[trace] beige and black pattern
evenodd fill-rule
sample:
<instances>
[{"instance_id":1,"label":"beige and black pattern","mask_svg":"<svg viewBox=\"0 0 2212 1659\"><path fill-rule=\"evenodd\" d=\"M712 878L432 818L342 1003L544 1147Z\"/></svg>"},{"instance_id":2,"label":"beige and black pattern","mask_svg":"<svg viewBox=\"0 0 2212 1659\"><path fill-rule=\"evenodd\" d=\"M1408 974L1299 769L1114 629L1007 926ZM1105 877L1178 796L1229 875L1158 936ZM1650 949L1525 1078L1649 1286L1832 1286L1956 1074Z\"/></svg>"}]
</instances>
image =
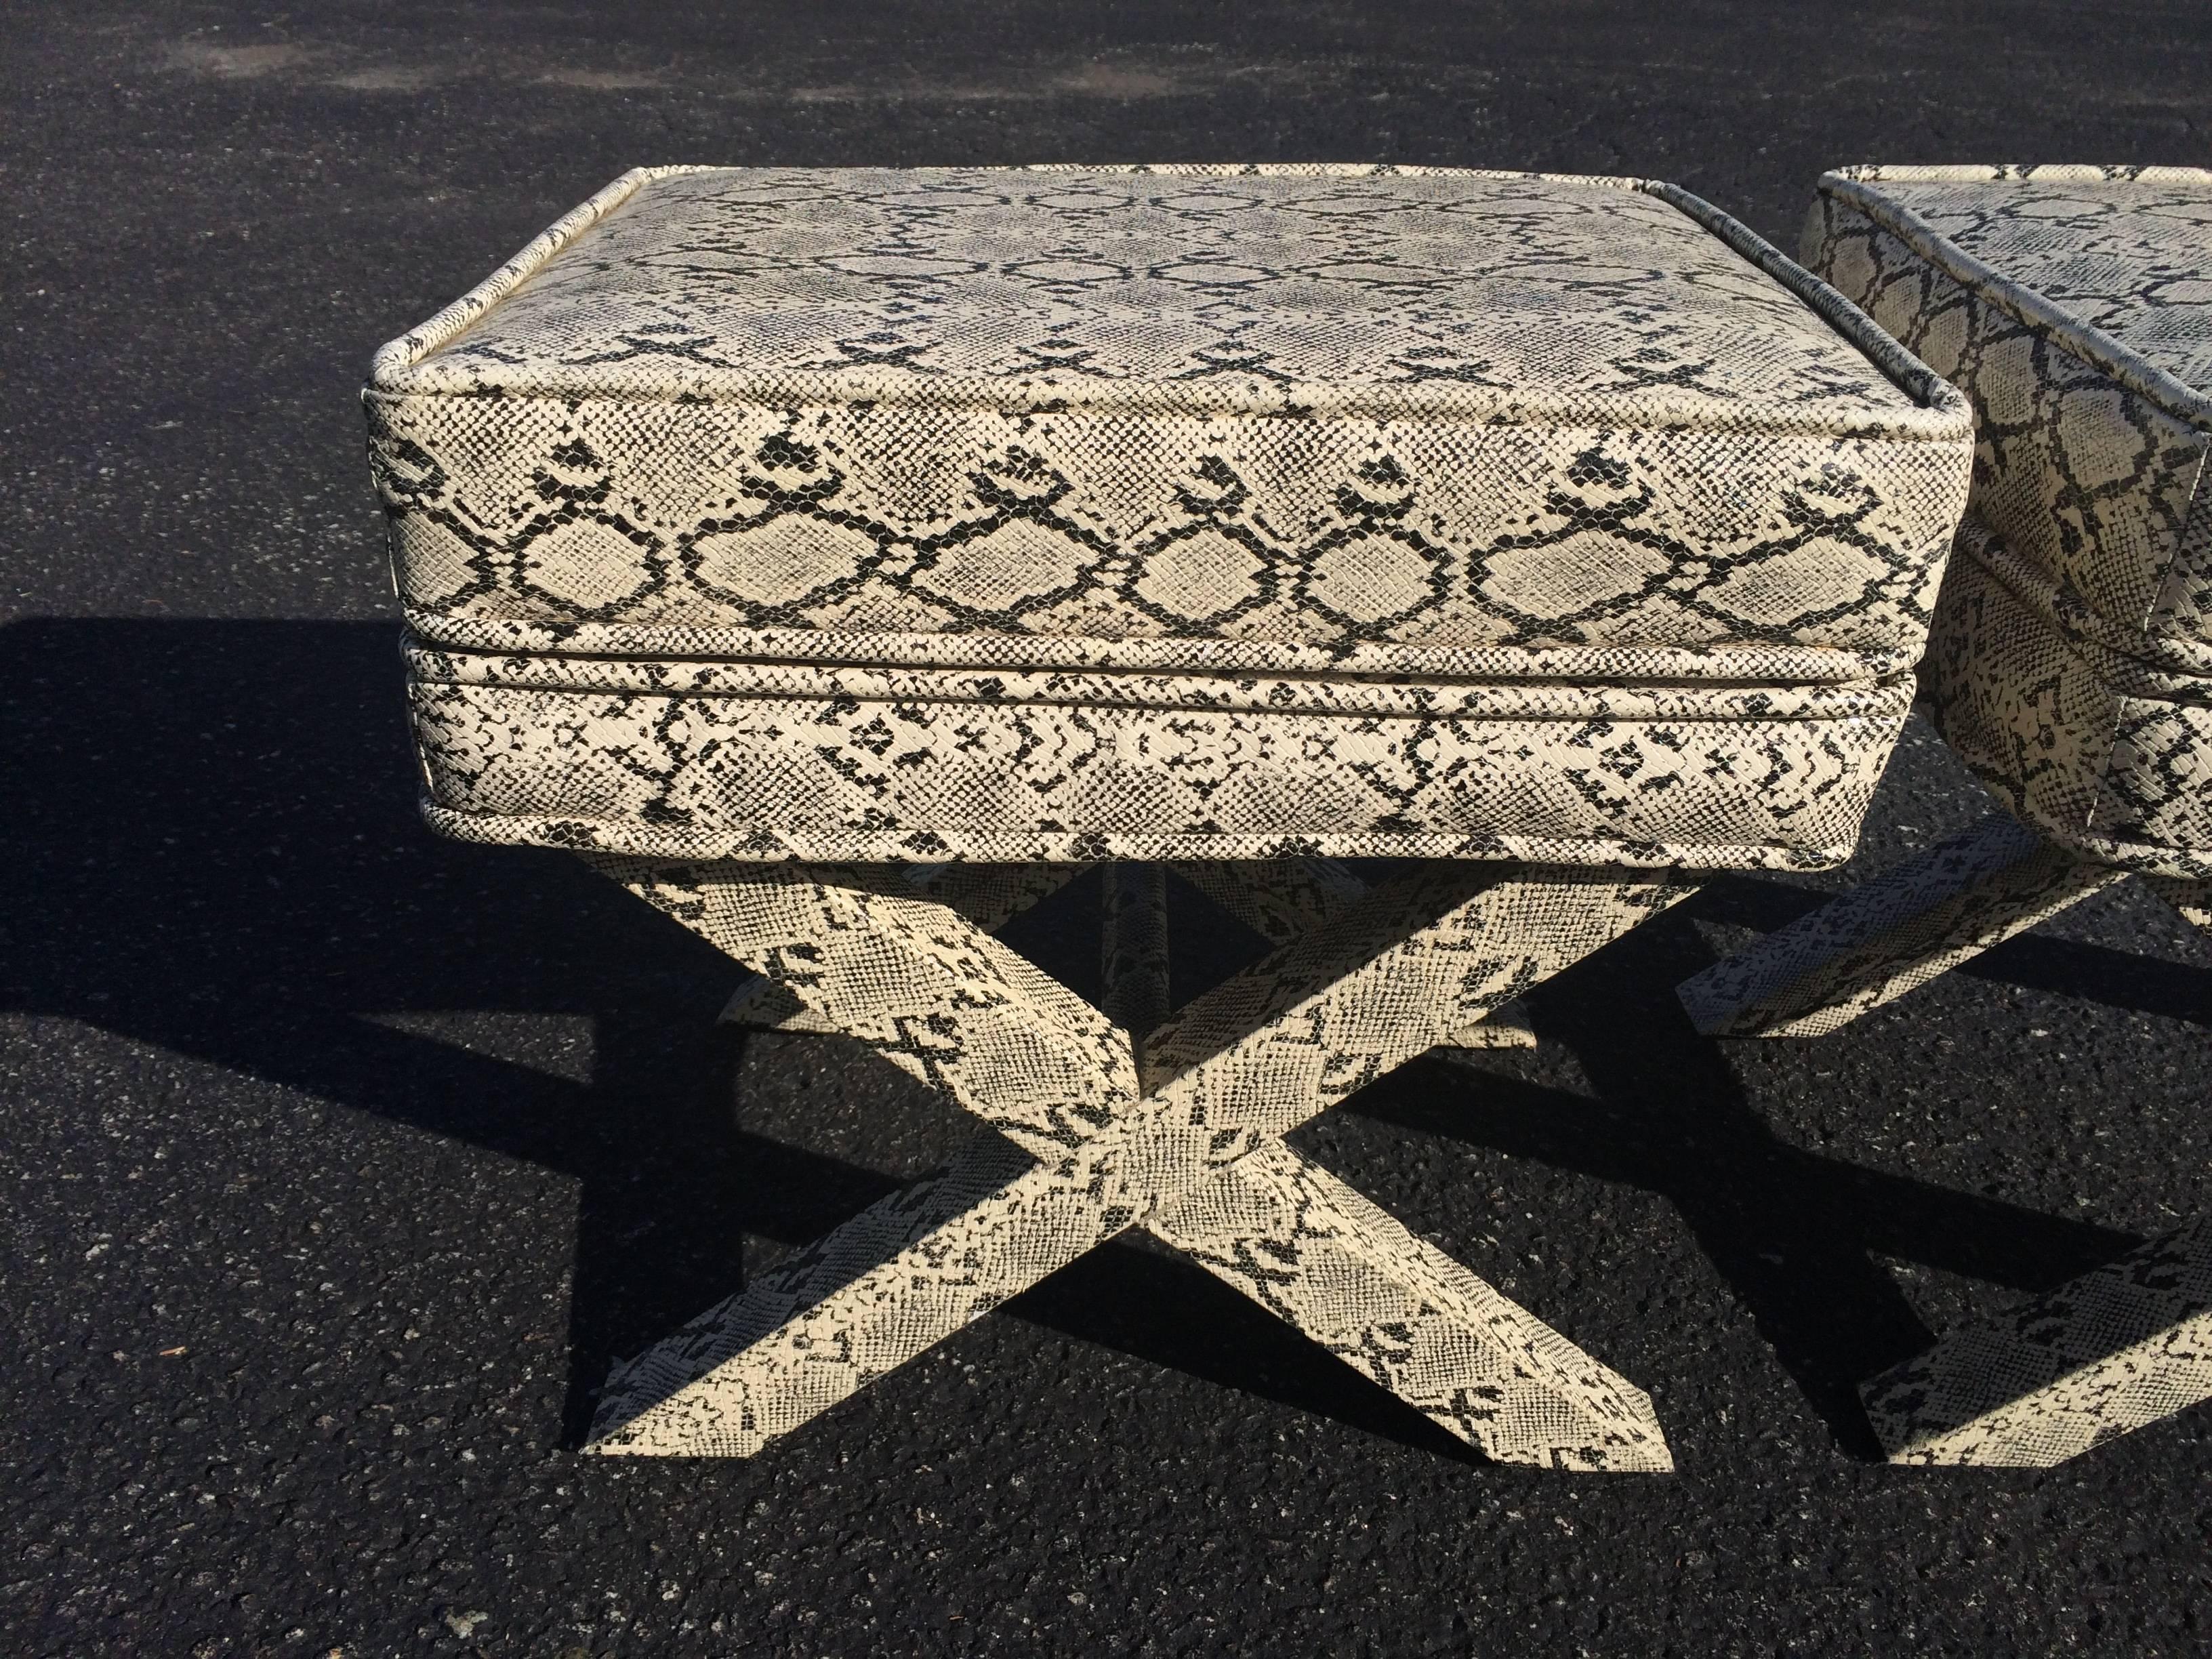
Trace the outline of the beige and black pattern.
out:
<instances>
[{"instance_id":1,"label":"beige and black pattern","mask_svg":"<svg viewBox=\"0 0 2212 1659\"><path fill-rule=\"evenodd\" d=\"M1112 908L1102 919L1102 980L1110 988L1119 988L1130 944L1142 942L1136 958L1146 1006L1165 1010L1169 975L1164 889L1173 880L1187 884L1270 945L1282 945L1340 912L1367 891L1368 883L1334 860L1301 860L1118 866L1152 872L1143 878L1147 894L1158 884L1161 896L1136 923L1137 933L1126 940L1116 933L1123 901L1133 890L1122 883L1107 890ZM1057 890L1083 866L908 866L903 877L913 893L950 904L975 925L994 933L1019 912ZM762 1030L836 1031L773 981L752 974L733 991L719 1017L720 1023ZM1526 1006L1516 999L1459 1030L1436 1054L1446 1060L1462 1060L1467 1049L1534 1047L1537 1040ZM1158 1019L1131 1018L1121 1005L1127 992L1109 988L1103 1008L1125 1030L1148 1030Z\"/></svg>"},{"instance_id":2,"label":"beige and black pattern","mask_svg":"<svg viewBox=\"0 0 2212 1659\"><path fill-rule=\"evenodd\" d=\"M1947 741L2014 811L2084 855L2120 868L2186 878L2212 872L2212 676L2181 672L2098 640L2082 622L2085 610L2075 593L2045 577L1970 515L1954 554L1923 669L1933 714Z\"/></svg>"},{"instance_id":3,"label":"beige and black pattern","mask_svg":"<svg viewBox=\"0 0 2212 1659\"><path fill-rule=\"evenodd\" d=\"M2080 855L2007 815L1994 815L1922 854L1839 896L1724 961L1680 983L1678 995L1700 1033L1733 1036L1813 1036L1829 1034L2130 876L2128 872ZM2149 876L2145 883L2193 926L2212 933L2212 883Z\"/></svg>"},{"instance_id":4,"label":"beige and black pattern","mask_svg":"<svg viewBox=\"0 0 2212 1659\"><path fill-rule=\"evenodd\" d=\"M2194 927L2212 933L2212 880L2187 882L2153 878L2150 884Z\"/></svg>"},{"instance_id":5,"label":"beige and black pattern","mask_svg":"<svg viewBox=\"0 0 2212 1659\"><path fill-rule=\"evenodd\" d=\"M1100 981L1102 988L1101 1011L1136 1044L1164 1021L1171 1006L1166 872L1157 863L1112 863L1103 869ZM1134 1048L1138 1064L1144 1062L1141 1048Z\"/></svg>"},{"instance_id":6,"label":"beige and black pattern","mask_svg":"<svg viewBox=\"0 0 2212 1659\"><path fill-rule=\"evenodd\" d=\"M2204 899L2212 867L2212 512L2202 487L2212 404L2212 173L2172 167L1854 168L1824 179L1806 231L1807 260L1974 400L1980 423L1972 504L1943 583L1923 674L1942 735L2012 810L1841 897L1681 986L1682 1000L1701 1030L1750 1036L1827 1033L2136 872L2195 925L2212 930ZM1870 1418L1893 1457L1904 1462L2049 1465L2212 1395L2212 1261L2200 1223L1990 1324L1960 1332L1863 1389Z\"/></svg>"},{"instance_id":7,"label":"beige and black pattern","mask_svg":"<svg viewBox=\"0 0 2212 1659\"><path fill-rule=\"evenodd\" d=\"M603 1399L595 1442L605 1451L748 1455L1120 1231L1145 1226L1491 1456L1569 1469L1665 1469L1671 1462L1644 1395L1281 1143L1278 1136L1682 896L1686 888L1655 880L1443 865L1358 895L1285 946L1147 1031L1132 1034L1042 975L951 906L917 897L908 872L732 864L678 866L600 857L600 867L757 970L807 1011L809 1029L842 1030L949 1095L989 1127L938 1176L878 1204L619 1372ZM1158 889L1150 872L1114 871L1118 964L1109 992L1133 1005L1160 1000Z\"/></svg>"},{"instance_id":8,"label":"beige and black pattern","mask_svg":"<svg viewBox=\"0 0 2212 1659\"><path fill-rule=\"evenodd\" d=\"M1804 868L1843 856L1901 710L1967 481L1964 404L1833 294L1706 205L1666 185L1409 168L860 170L647 169L617 183L463 302L380 354L368 398L373 466L390 514L433 821L452 834L662 856L981 860L1386 855Z\"/></svg>"},{"instance_id":9,"label":"beige and black pattern","mask_svg":"<svg viewBox=\"0 0 2212 1659\"><path fill-rule=\"evenodd\" d=\"M1862 1391L1869 1416L1896 1462L1910 1463L2048 1467L2212 1396L2212 1224L2199 1220L1996 1321L1952 1334L1932 1350L1869 1382Z\"/></svg>"},{"instance_id":10,"label":"beige and black pattern","mask_svg":"<svg viewBox=\"0 0 2212 1659\"><path fill-rule=\"evenodd\" d=\"M1979 422L1972 514L1944 587L1924 676L1947 738L2015 810L2055 839L2106 863L2185 878L2212 874L2212 510L2200 485L2212 429L2212 175L2190 168L1856 168L1824 179L1805 234L1808 262L1973 399Z\"/></svg>"},{"instance_id":11,"label":"beige and black pattern","mask_svg":"<svg viewBox=\"0 0 2212 1659\"><path fill-rule=\"evenodd\" d=\"M1680 999L1701 1034L1733 1036L1816 1036L1832 1032L2123 878L2124 872L2081 859L2008 817L1998 814L1846 893L1679 986Z\"/></svg>"},{"instance_id":12,"label":"beige and black pattern","mask_svg":"<svg viewBox=\"0 0 2212 1659\"><path fill-rule=\"evenodd\" d=\"M1367 884L1342 864L1327 859L1298 859L1260 862L1188 863L1175 866L1175 873L1271 944L1281 945L1332 917L1364 893ZM1534 1047L1537 1040L1527 1007L1516 999L1455 1032L1448 1044L1435 1051L1440 1059L1465 1060L1467 1049Z\"/></svg>"},{"instance_id":13,"label":"beige and black pattern","mask_svg":"<svg viewBox=\"0 0 2212 1659\"><path fill-rule=\"evenodd\" d=\"M602 1449L747 1455L1118 1232L1147 1228L1493 1457L1578 1469L1669 1466L1645 1396L1282 1143L1286 1132L1407 1059L1443 1046L1519 1037L1521 994L1680 897L1696 869L1825 866L1845 857L1900 723L1969 479L1966 404L1833 292L1709 206L1666 185L1381 167L872 170L645 169L617 181L466 298L379 355L367 397L372 466L388 514L428 818L459 838L569 847L754 969L728 1018L852 1036L951 1097L983 1126L941 1174L868 1210L623 1370L602 1401ZM1106 860L1105 1010L1077 999L993 937L1012 914ZM1159 859L1275 945L1262 962L1170 1012ZM1380 855L1425 862L1371 887L1328 860Z\"/></svg>"},{"instance_id":14,"label":"beige and black pattern","mask_svg":"<svg viewBox=\"0 0 2212 1659\"><path fill-rule=\"evenodd\" d=\"M1910 706L1910 684L1690 688L1512 683L1479 684L1091 673L1023 674L750 664L499 658L417 647L409 652L415 728L436 827L458 836L650 854L838 861L1354 857L1492 857L1664 867L1821 867L1847 857L1876 778Z\"/></svg>"}]
</instances>

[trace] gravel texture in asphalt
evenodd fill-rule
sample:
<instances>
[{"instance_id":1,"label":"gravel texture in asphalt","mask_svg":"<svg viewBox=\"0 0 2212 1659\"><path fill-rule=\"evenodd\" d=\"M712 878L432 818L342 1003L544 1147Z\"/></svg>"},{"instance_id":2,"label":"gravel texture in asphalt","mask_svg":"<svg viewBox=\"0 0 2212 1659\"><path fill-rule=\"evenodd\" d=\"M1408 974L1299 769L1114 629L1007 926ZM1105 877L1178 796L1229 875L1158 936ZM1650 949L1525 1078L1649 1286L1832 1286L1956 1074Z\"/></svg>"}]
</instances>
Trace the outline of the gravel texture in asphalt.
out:
<instances>
[{"instance_id":1,"label":"gravel texture in asphalt","mask_svg":"<svg viewBox=\"0 0 2212 1659\"><path fill-rule=\"evenodd\" d=\"M1896 1471L1877 1462L1853 1384L1950 1326L2079 1273L2206 1208L2212 946L2131 884L1821 1042L1719 1046L1690 1032L1670 987L1830 888L1970 822L1984 802L1923 726L1908 732L1854 867L1826 880L1729 879L1538 994L1536 1050L1410 1066L1302 1133L1298 1144L1651 1392L1681 1465L1674 1478L1573 1478L1484 1465L1182 1260L1133 1244L1105 1249L749 1463L597 1460L577 1449L606 1369L941 1152L955 1127L944 1107L842 1041L718 1031L735 968L560 855L441 845L415 818L390 597L354 398L371 349L469 286L556 215L634 163L1331 158L1644 173L1678 179L1787 245L1822 167L1868 159L2212 161L2212 11L2170 4L1396 6L1331 3L443 6L339 0L308 9L93 1L12 7L0 29L8 248L0 263L0 1061L4 1418L0 1650L26 1656L1096 1653L2199 1653L2207 1644L2212 1418L2197 1410L2048 1474ZM1080 981L1079 887L1024 924L1023 941Z\"/></svg>"}]
</instances>

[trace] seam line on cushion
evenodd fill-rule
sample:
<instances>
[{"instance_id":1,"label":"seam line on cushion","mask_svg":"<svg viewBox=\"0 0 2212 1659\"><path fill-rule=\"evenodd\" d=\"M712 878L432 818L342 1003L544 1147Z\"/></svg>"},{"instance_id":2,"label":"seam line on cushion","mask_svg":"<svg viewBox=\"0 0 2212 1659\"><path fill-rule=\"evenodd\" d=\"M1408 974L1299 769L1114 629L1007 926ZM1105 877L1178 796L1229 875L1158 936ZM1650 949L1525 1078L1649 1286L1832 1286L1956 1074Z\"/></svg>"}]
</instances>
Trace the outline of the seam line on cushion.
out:
<instances>
[{"instance_id":1,"label":"seam line on cushion","mask_svg":"<svg viewBox=\"0 0 2212 1659\"><path fill-rule=\"evenodd\" d=\"M1048 174L1104 173L1171 177L1366 177L1467 178L1500 180L1525 180L1586 185L1626 191L1644 191L1651 181L1638 177L1357 162L1190 163L1037 163L980 167L972 171Z\"/></svg>"},{"instance_id":2,"label":"seam line on cushion","mask_svg":"<svg viewBox=\"0 0 2212 1659\"><path fill-rule=\"evenodd\" d=\"M1753 869L1826 870L1847 862L1856 842L1806 847L1787 842L1646 842L1624 837L1495 836L1449 832L1372 837L1452 849L1387 854L1563 868L1583 878L1591 861L1654 871L1739 872ZM896 857L780 851L765 857L715 850L643 853L646 857L757 864L845 862L890 863L1097 862L1118 855L1081 848L1103 839L1127 842L1174 842L1177 854L1195 860L1313 855L1310 853L1223 854L1220 845L1324 848L1336 842L1364 839L1360 834L1228 831L1212 834L1016 830L958 834L968 842L988 841L987 851L945 858L941 852ZM626 842L641 827L635 819L572 813L501 813L444 805L426 793L418 797L418 811L435 832L464 841L483 839L465 833L471 824L610 827ZM868 831L842 829L805 832L805 839L881 842L929 837L941 841L947 832L918 828ZM1070 844L1066 851L1038 857L1030 848L1044 842ZM589 847L562 837L518 844ZM738 840L737 833L715 833L709 838L717 845ZM1745 854L1783 854L1774 861L1746 860ZM1365 857L1377 854L1322 852L1319 856ZM1602 861L1582 856L1588 848L1605 851Z\"/></svg>"},{"instance_id":3,"label":"seam line on cushion","mask_svg":"<svg viewBox=\"0 0 2212 1659\"><path fill-rule=\"evenodd\" d=\"M1161 635L1116 640L1072 635L928 633L852 635L818 629L590 624L563 627L524 618L466 617L404 605L404 624L416 642L485 655L657 659L689 663L738 661L1029 672L1136 671L1261 678L1310 676L1491 681L1666 678L1696 684L1763 682L1837 684L1887 678L1913 667L1920 651L1746 642L1704 646L1604 643L1435 646L1364 641L1349 651L1306 645ZM1765 659L1771 665L1747 679L1741 666L1745 659Z\"/></svg>"},{"instance_id":4,"label":"seam line on cushion","mask_svg":"<svg viewBox=\"0 0 2212 1659\"><path fill-rule=\"evenodd\" d=\"M762 375L756 384L678 399L657 390L605 386L497 390L373 385L363 390L363 402L397 406L422 401L623 404L678 407L684 402L757 409L890 407L997 413L1012 419L1063 414L1298 422L1326 418L1464 428L1522 428L1551 430L1626 427L1648 432L1698 432L1763 437L1818 437L1925 448L1955 445L1971 432L1971 411L1955 412L1944 403L1810 416L1770 404L1758 407L1751 420L1726 410L1657 411L1629 401L1576 403L1533 397L1509 408L1454 408L1409 403L1410 386L1360 387L1340 396L1327 386L1308 387L1289 402L1217 389L1210 401L1170 394L1163 386L1149 396L1128 394L1158 383L1115 382L1109 392L1054 386L1018 397L992 382L949 380L855 389Z\"/></svg>"},{"instance_id":5,"label":"seam line on cushion","mask_svg":"<svg viewBox=\"0 0 2212 1659\"><path fill-rule=\"evenodd\" d=\"M1900 165L1854 164L1832 170L1839 176L1854 180L1881 182L2060 182L2191 183L2212 185L2212 171L2194 167L2152 165L2112 167L2087 164L2021 164L1984 163Z\"/></svg>"},{"instance_id":6,"label":"seam line on cushion","mask_svg":"<svg viewBox=\"0 0 2212 1659\"><path fill-rule=\"evenodd\" d=\"M1793 294L1824 323L1853 345L1899 388L1931 410L1951 416L1968 433L1972 429L1972 410L1965 396L1912 355L1844 295L1739 221L1700 198L1670 183L1647 183L1644 191L1666 201L1725 243L1741 258ZM1927 435L1944 440L1955 435L1948 429Z\"/></svg>"},{"instance_id":7,"label":"seam line on cushion","mask_svg":"<svg viewBox=\"0 0 2212 1659\"><path fill-rule=\"evenodd\" d=\"M2100 635L2094 624L2110 621L2086 600L2062 606L2063 584L2015 552L1983 520L1971 515L1961 531L1956 547L2032 612L2050 625L2071 653L2092 668L2100 682L2119 693L2153 701L2191 705L2212 702L2212 670L2172 654L2164 659L2144 654L2132 638L2112 630Z\"/></svg>"},{"instance_id":8,"label":"seam line on cushion","mask_svg":"<svg viewBox=\"0 0 2212 1659\"><path fill-rule=\"evenodd\" d=\"M2212 397L2189 386L2104 332L2074 318L2039 294L2015 282L1955 244L1910 208L1846 175L1831 172L1820 179L1818 191L1848 204L1863 217L1893 234L1948 275L2016 320L2108 374L2169 415L2201 428L2212 429Z\"/></svg>"},{"instance_id":9,"label":"seam line on cushion","mask_svg":"<svg viewBox=\"0 0 2212 1659\"><path fill-rule=\"evenodd\" d=\"M458 337L466 327L515 290L548 261L653 179L708 169L683 165L632 168L555 222L493 273L418 327L379 348L372 360L369 391L374 392L386 376L418 362Z\"/></svg>"},{"instance_id":10,"label":"seam line on cushion","mask_svg":"<svg viewBox=\"0 0 2212 1659\"><path fill-rule=\"evenodd\" d=\"M1555 682L1470 682L1454 684L1316 687L1308 699L1279 682L1223 680L1215 684L1198 676L1009 675L975 671L856 671L771 665L755 684L683 684L659 678L659 664L458 653L413 647L406 653L410 684L580 697L623 696L702 703L863 702L884 704L1121 711L1163 714L1237 714L1348 721L1396 720L1469 726L1529 723L1656 725L1826 722L1891 716L1911 701L1911 671L1882 678L1808 686L1770 682L1717 685L1580 685ZM739 680L762 665L730 664Z\"/></svg>"}]
</instances>

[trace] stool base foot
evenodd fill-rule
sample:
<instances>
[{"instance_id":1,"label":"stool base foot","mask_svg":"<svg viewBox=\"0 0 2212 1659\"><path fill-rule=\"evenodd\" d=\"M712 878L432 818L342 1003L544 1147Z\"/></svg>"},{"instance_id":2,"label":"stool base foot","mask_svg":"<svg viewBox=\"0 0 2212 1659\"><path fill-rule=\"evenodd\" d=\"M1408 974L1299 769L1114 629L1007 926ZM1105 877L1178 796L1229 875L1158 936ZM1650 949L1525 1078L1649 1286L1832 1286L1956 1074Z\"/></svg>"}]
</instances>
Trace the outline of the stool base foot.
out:
<instances>
[{"instance_id":1,"label":"stool base foot","mask_svg":"<svg viewBox=\"0 0 2212 1659\"><path fill-rule=\"evenodd\" d=\"M2212 1223L2200 1221L2079 1279L2005 1316L1949 1335L1928 1352L1865 1383L1860 1391L1869 1418L1892 1462L2050 1468L2212 1396Z\"/></svg>"},{"instance_id":2,"label":"stool base foot","mask_svg":"<svg viewBox=\"0 0 2212 1659\"><path fill-rule=\"evenodd\" d=\"M1165 994L1164 910L1156 871L1109 867L1106 1011L1083 1003L991 937L1012 915L1058 883L1018 887L960 866L957 894L927 874L599 859L598 867L759 972L723 1015L751 1024L856 1036L989 1125L941 1174L880 1201L617 1371L601 1401L592 1450L637 1455L749 1455L1130 1226L1147 1229L1490 1458L1572 1471L1666 1471L1673 1460L1647 1395L1286 1145L1280 1135L1407 1059L1487 1028L1522 993L1688 894L1663 879L1442 864L1372 889L1352 878L1256 880L1241 866L1200 875L1250 906L1258 896L1281 948L1145 1031L1125 1022L1154 1017Z\"/></svg>"},{"instance_id":3,"label":"stool base foot","mask_svg":"<svg viewBox=\"0 0 2212 1659\"><path fill-rule=\"evenodd\" d=\"M1763 1037L1819 1036L1832 1032L2123 878L2124 872L2081 860L2002 814L1833 900L1680 985L1677 993L1698 1030L1704 1035Z\"/></svg>"}]
</instances>

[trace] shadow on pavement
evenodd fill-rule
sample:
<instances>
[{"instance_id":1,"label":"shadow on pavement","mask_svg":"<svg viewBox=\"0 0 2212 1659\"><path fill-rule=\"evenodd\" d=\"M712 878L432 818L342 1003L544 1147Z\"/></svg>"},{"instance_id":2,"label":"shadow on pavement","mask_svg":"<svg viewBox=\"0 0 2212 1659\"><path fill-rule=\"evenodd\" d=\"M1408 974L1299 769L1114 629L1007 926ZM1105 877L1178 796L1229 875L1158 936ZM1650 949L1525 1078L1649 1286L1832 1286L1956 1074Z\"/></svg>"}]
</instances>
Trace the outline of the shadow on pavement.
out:
<instances>
[{"instance_id":1,"label":"shadow on pavement","mask_svg":"<svg viewBox=\"0 0 2212 1659\"><path fill-rule=\"evenodd\" d=\"M742 1036L714 1023L740 968L562 854L443 842L422 826L404 720L397 628L384 623L34 620L0 629L0 673L12 710L0 796L15 804L0 829L0 1009L63 1016L562 1172L579 1182L566 1432L580 1443L608 1369L740 1285L742 1235L803 1243L891 1188L885 1175L742 1131L733 1121L731 1081ZM1457 1441L1193 1265L1122 1243L1094 1254L1008 1305L1017 1316L1447 1455L1469 1455ZM588 1086L379 1023L369 1015L454 1011L588 1015L596 1030Z\"/></svg>"},{"instance_id":2,"label":"shadow on pavement","mask_svg":"<svg viewBox=\"0 0 2212 1659\"><path fill-rule=\"evenodd\" d=\"M1595 1098L1497 1075L1482 1080L1479 1100L1428 1075L1398 1073L1355 1099L1352 1109L1399 1125L1457 1139L1662 1195L1674 1206L1705 1255L1752 1313L1760 1334L1845 1449L1866 1459L1882 1455L1857 1400L1856 1383L1928 1346L1934 1338L1875 1255L1899 1258L2020 1289L2044 1291L2121 1255L2141 1242L2136 1236L1848 1164L1784 1143L1749 1107L1718 1043L1695 1033L1672 988L1715 959L1687 922L1725 883L1691 900L1682 915L1641 928L1529 998L1539 1033L1571 1048L1595 1092Z\"/></svg>"},{"instance_id":3,"label":"shadow on pavement","mask_svg":"<svg viewBox=\"0 0 2212 1659\"><path fill-rule=\"evenodd\" d=\"M889 1190L887 1176L740 1130L729 1085L741 1037L714 1024L739 968L562 854L441 842L416 818L395 629L388 623L47 620L0 629L0 681L10 688L0 906L0 1008L67 1017L560 1171L579 1182L567 1432L580 1441L606 1370L740 1284L742 1235L801 1243ZM2037 1288L2124 1252L2132 1237L1835 1164L1784 1146L1749 1111L1717 1048L1691 1033L1671 987L1708 959L1686 923L1662 920L1593 960L1538 1000L1543 1028L1573 1048L1599 1094L1595 1101L1493 1078L1473 1112L1465 1091L1386 1079L1354 1109L1666 1194L1758 1316L1763 1334L1847 1444L1871 1451L1852 1384L1924 1344L1927 1334L1866 1252L1875 1249ZM1434 1425L1188 1262L1127 1243L1093 1254L1008 1305L1019 1317L1448 1456L1468 1454ZM597 1033L588 1085L388 1027L368 1017L416 1010L588 1015ZM2071 946L2014 954L2023 978L2112 1000L2108 953ZM1709 891L1723 917L1770 927L1807 899L1771 884L1735 881ZM2198 1006L2194 988L2149 972L2130 1006Z\"/></svg>"}]
</instances>

